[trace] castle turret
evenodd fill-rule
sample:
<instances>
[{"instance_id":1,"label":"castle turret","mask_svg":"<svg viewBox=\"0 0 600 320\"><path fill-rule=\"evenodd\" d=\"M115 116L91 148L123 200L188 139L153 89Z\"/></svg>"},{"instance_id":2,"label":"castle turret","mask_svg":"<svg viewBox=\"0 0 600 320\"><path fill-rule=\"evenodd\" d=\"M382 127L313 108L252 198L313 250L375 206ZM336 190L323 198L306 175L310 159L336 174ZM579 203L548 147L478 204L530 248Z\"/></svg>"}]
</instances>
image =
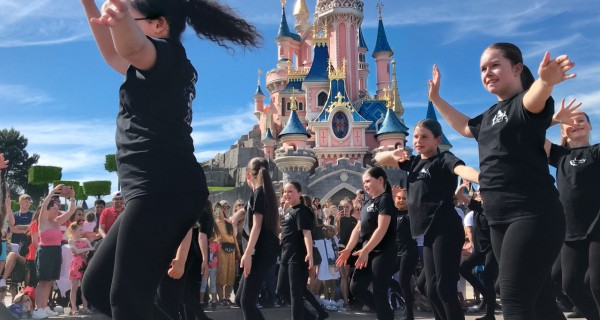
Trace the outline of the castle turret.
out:
<instances>
[{"instance_id":1,"label":"castle turret","mask_svg":"<svg viewBox=\"0 0 600 320\"><path fill-rule=\"evenodd\" d=\"M260 74L263 72L259 68L258 73L257 88L255 94L253 95L255 108L254 113L254 114L260 122L260 119L262 112L263 114L265 94L262 91L260 84Z\"/></svg>"},{"instance_id":2,"label":"castle turret","mask_svg":"<svg viewBox=\"0 0 600 320\"><path fill-rule=\"evenodd\" d=\"M390 96L387 101L387 111L384 119L380 127L375 136L379 142L380 150L392 150L400 147L404 147L406 143L406 137L408 134L408 129L398 118L393 110L393 100Z\"/></svg>"},{"instance_id":3,"label":"castle turret","mask_svg":"<svg viewBox=\"0 0 600 320\"><path fill-rule=\"evenodd\" d=\"M286 0L281 0L282 7L282 11L281 20L279 28L278 33L275 39L278 47L278 56L279 62L286 61L293 61L293 55L299 48L299 42L301 41L301 37L297 34L293 33L290 31L285 12L285 8Z\"/></svg>"},{"instance_id":4,"label":"castle turret","mask_svg":"<svg viewBox=\"0 0 600 320\"><path fill-rule=\"evenodd\" d=\"M358 82L359 98L363 98L367 96L367 78L369 73L368 64L366 61L366 52L369 51L363 36L362 30L363 29L359 28L358 36L359 40L358 53L358 58L359 62L358 67Z\"/></svg>"},{"instance_id":5,"label":"castle turret","mask_svg":"<svg viewBox=\"0 0 600 320\"><path fill-rule=\"evenodd\" d=\"M389 67L390 57L393 56L393 51L388 42L382 19L382 10L383 4L378 3L379 15L379 20L377 38L375 49L372 55L376 60L377 86L377 96L383 95L383 90L390 87L390 69Z\"/></svg>"},{"instance_id":6,"label":"castle turret","mask_svg":"<svg viewBox=\"0 0 600 320\"><path fill-rule=\"evenodd\" d=\"M308 190L308 173L313 167L316 161L313 151L307 145L307 141L310 135L300 120L296 112L296 100L294 96L291 99L291 114L285 126L278 137L283 146L276 151L275 159L275 163L279 169L283 174L283 182L284 184L290 181L295 181L299 182L304 190Z\"/></svg>"},{"instance_id":7,"label":"castle turret","mask_svg":"<svg viewBox=\"0 0 600 320\"><path fill-rule=\"evenodd\" d=\"M293 14L296 20L294 28L298 34L302 35L310 28L309 21L310 14L307 7L305 0L296 0L294 8Z\"/></svg>"},{"instance_id":8,"label":"castle turret","mask_svg":"<svg viewBox=\"0 0 600 320\"><path fill-rule=\"evenodd\" d=\"M270 127L266 127L266 132L261 141L263 143L263 147L264 157L271 160L274 159L274 147L277 141L273 138Z\"/></svg>"},{"instance_id":9,"label":"castle turret","mask_svg":"<svg viewBox=\"0 0 600 320\"><path fill-rule=\"evenodd\" d=\"M440 144L439 143L439 148L442 152L450 150L452 147L451 143L449 141L443 132L442 133L442 140ZM437 121L437 117L435 109L431 101L429 99L428 104L426 119L432 119Z\"/></svg>"}]
</instances>

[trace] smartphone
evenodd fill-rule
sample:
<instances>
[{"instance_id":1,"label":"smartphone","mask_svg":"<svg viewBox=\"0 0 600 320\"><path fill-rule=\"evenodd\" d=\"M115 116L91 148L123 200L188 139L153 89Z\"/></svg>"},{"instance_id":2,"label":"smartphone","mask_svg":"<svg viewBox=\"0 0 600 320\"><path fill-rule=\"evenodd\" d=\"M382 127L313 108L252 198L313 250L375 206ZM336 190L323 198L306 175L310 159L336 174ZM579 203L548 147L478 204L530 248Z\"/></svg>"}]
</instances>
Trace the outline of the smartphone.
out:
<instances>
[{"instance_id":1,"label":"smartphone","mask_svg":"<svg viewBox=\"0 0 600 320\"><path fill-rule=\"evenodd\" d=\"M60 194L61 197L67 198L71 198L71 195L72 197L74 191L72 186L66 186L66 185L62 187Z\"/></svg>"}]
</instances>

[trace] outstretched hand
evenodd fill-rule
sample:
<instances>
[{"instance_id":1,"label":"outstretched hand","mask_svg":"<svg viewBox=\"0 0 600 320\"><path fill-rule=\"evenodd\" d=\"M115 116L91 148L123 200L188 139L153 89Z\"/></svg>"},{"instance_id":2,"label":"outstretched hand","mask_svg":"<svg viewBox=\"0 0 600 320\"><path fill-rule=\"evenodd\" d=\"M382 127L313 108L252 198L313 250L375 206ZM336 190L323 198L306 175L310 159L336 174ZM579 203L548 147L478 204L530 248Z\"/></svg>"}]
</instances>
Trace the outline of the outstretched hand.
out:
<instances>
[{"instance_id":1,"label":"outstretched hand","mask_svg":"<svg viewBox=\"0 0 600 320\"><path fill-rule=\"evenodd\" d=\"M410 153L408 150L401 148L394 150L393 154L392 155L395 161L400 162L398 163L404 162L410 159L411 154Z\"/></svg>"},{"instance_id":2,"label":"outstretched hand","mask_svg":"<svg viewBox=\"0 0 600 320\"><path fill-rule=\"evenodd\" d=\"M429 89L428 92L428 96L429 100L433 101L435 99L439 98L439 94L440 84L441 75L439 71L439 68L434 63L432 73L432 80L431 78L428 82Z\"/></svg>"},{"instance_id":3,"label":"outstretched hand","mask_svg":"<svg viewBox=\"0 0 600 320\"><path fill-rule=\"evenodd\" d=\"M0 153L0 170L3 169L7 168L9 163L9 161L7 160L5 160L4 155L3 153Z\"/></svg>"},{"instance_id":4,"label":"outstretched hand","mask_svg":"<svg viewBox=\"0 0 600 320\"><path fill-rule=\"evenodd\" d=\"M567 55L561 55L554 59L551 59L550 53L546 52L540 65L538 71L539 79L549 85L555 85L565 80L571 79L577 76L575 74L568 74L567 72L574 67L575 63L571 61Z\"/></svg>"},{"instance_id":5,"label":"outstretched hand","mask_svg":"<svg viewBox=\"0 0 600 320\"><path fill-rule=\"evenodd\" d=\"M583 112L577 109L583 104L580 102L575 105L576 99L572 99L565 107L565 101L564 97L561 101L561 105L559 109L553 116L553 120L557 122L570 125L574 124L574 117L583 114Z\"/></svg>"},{"instance_id":6,"label":"outstretched hand","mask_svg":"<svg viewBox=\"0 0 600 320\"><path fill-rule=\"evenodd\" d=\"M119 21L123 20L129 13L129 5L128 1L120 0L107 0L102 6L101 12L101 16L98 18L94 18L90 19L90 23L101 25L105 25L111 27L115 25Z\"/></svg>"}]
</instances>

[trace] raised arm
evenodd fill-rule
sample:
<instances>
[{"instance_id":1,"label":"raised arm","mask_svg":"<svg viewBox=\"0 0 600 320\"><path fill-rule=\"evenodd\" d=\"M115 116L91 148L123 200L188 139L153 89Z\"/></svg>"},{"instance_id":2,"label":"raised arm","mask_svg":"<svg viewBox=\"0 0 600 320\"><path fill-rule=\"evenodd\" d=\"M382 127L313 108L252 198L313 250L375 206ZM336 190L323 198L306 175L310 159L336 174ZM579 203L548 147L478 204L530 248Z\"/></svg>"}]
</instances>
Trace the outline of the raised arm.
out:
<instances>
[{"instance_id":1,"label":"raised arm","mask_svg":"<svg viewBox=\"0 0 600 320\"><path fill-rule=\"evenodd\" d=\"M575 64L571 61L569 59L567 55L561 55L554 59L550 59L550 53L546 52L540 65L538 71L539 78L534 82L523 98L524 107L530 112L536 114L542 112L546 103L546 101L550 96L555 85L565 80L574 78L576 74L566 74Z\"/></svg>"},{"instance_id":2,"label":"raised arm","mask_svg":"<svg viewBox=\"0 0 600 320\"><path fill-rule=\"evenodd\" d=\"M457 165L454 169L454 173L460 177L464 180L470 181L475 183L479 183L479 172L475 169L471 167L463 165Z\"/></svg>"},{"instance_id":3,"label":"raised arm","mask_svg":"<svg viewBox=\"0 0 600 320\"><path fill-rule=\"evenodd\" d=\"M565 99L563 98L559 109L553 116L550 126L557 124L574 124L574 117L584 114L583 112L577 109L583 104L580 102L575 105L576 99L572 99L565 107ZM544 149L548 158L550 155L551 143L547 138L544 145Z\"/></svg>"},{"instance_id":4,"label":"raised arm","mask_svg":"<svg viewBox=\"0 0 600 320\"><path fill-rule=\"evenodd\" d=\"M390 151L382 151L378 152L375 156L375 161L379 164L383 166L398 168L400 162L404 162L410 159L410 151L403 149L397 149Z\"/></svg>"},{"instance_id":5,"label":"raised arm","mask_svg":"<svg viewBox=\"0 0 600 320\"><path fill-rule=\"evenodd\" d=\"M96 18L91 18L90 22L100 27L107 26L110 28L110 32L115 51L119 56L130 64L141 70L148 70L152 68L156 61L157 52L154 46L137 24L138 22L131 16L129 8L129 1L113 0L109 0L105 3L100 17ZM153 23L150 27L154 33L153 36L160 37L164 37L168 36L168 25L164 17L154 19L145 19L139 23Z\"/></svg>"},{"instance_id":6,"label":"raised arm","mask_svg":"<svg viewBox=\"0 0 600 320\"><path fill-rule=\"evenodd\" d=\"M68 211L57 217L56 217L55 221L60 225L61 225L68 221L74 213L76 209L76 200L73 192L73 194L71 195L69 207Z\"/></svg>"},{"instance_id":7,"label":"raised arm","mask_svg":"<svg viewBox=\"0 0 600 320\"><path fill-rule=\"evenodd\" d=\"M468 126L469 118L454 108L442 98L439 93L441 76L440 72L437 65L433 65L432 78L429 82L429 98L448 124L460 134L465 137L473 138L473 136Z\"/></svg>"},{"instance_id":8,"label":"raised arm","mask_svg":"<svg viewBox=\"0 0 600 320\"><path fill-rule=\"evenodd\" d=\"M92 31L92 33L102 56L107 63L111 67L121 74L125 74L129 64L129 62L117 54L110 30L107 26L91 23L91 19L99 19L101 15L100 11L96 5L94 0L80 0L83 6Z\"/></svg>"},{"instance_id":9,"label":"raised arm","mask_svg":"<svg viewBox=\"0 0 600 320\"><path fill-rule=\"evenodd\" d=\"M463 183L457 187L456 191L455 192L455 196L457 197L458 201L464 204L468 204L470 202L470 198L464 193L464 190L468 188L469 181L465 180L463 180Z\"/></svg>"}]
</instances>

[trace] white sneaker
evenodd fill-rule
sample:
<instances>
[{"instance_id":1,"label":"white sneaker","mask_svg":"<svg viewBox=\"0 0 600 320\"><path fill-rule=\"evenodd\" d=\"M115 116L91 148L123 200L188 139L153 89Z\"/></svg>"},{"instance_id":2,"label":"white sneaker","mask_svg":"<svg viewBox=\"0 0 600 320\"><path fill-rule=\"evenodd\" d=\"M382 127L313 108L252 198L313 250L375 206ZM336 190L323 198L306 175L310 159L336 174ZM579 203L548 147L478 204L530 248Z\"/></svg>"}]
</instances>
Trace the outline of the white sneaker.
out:
<instances>
[{"instance_id":1,"label":"white sneaker","mask_svg":"<svg viewBox=\"0 0 600 320\"><path fill-rule=\"evenodd\" d=\"M5 287L6 287L6 280L4 279L0 279L0 288Z\"/></svg>"},{"instance_id":2,"label":"white sneaker","mask_svg":"<svg viewBox=\"0 0 600 320\"><path fill-rule=\"evenodd\" d=\"M44 313L45 311L48 316L56 316L60 313L56 312L55 312L48 307L47 307L43 309Z\"/></svg>"},{"instance_id":3,"label":"white sneaker","mask_svg":"<svg viewBox=\"0 0 600 320\"><path fill-rule=\"evenodd\" d=\"M48 318L48 314L46 313L44 309L38 309L32 312L32 318L37 319L41 319Z\"/></svg>"}]
</instances>

